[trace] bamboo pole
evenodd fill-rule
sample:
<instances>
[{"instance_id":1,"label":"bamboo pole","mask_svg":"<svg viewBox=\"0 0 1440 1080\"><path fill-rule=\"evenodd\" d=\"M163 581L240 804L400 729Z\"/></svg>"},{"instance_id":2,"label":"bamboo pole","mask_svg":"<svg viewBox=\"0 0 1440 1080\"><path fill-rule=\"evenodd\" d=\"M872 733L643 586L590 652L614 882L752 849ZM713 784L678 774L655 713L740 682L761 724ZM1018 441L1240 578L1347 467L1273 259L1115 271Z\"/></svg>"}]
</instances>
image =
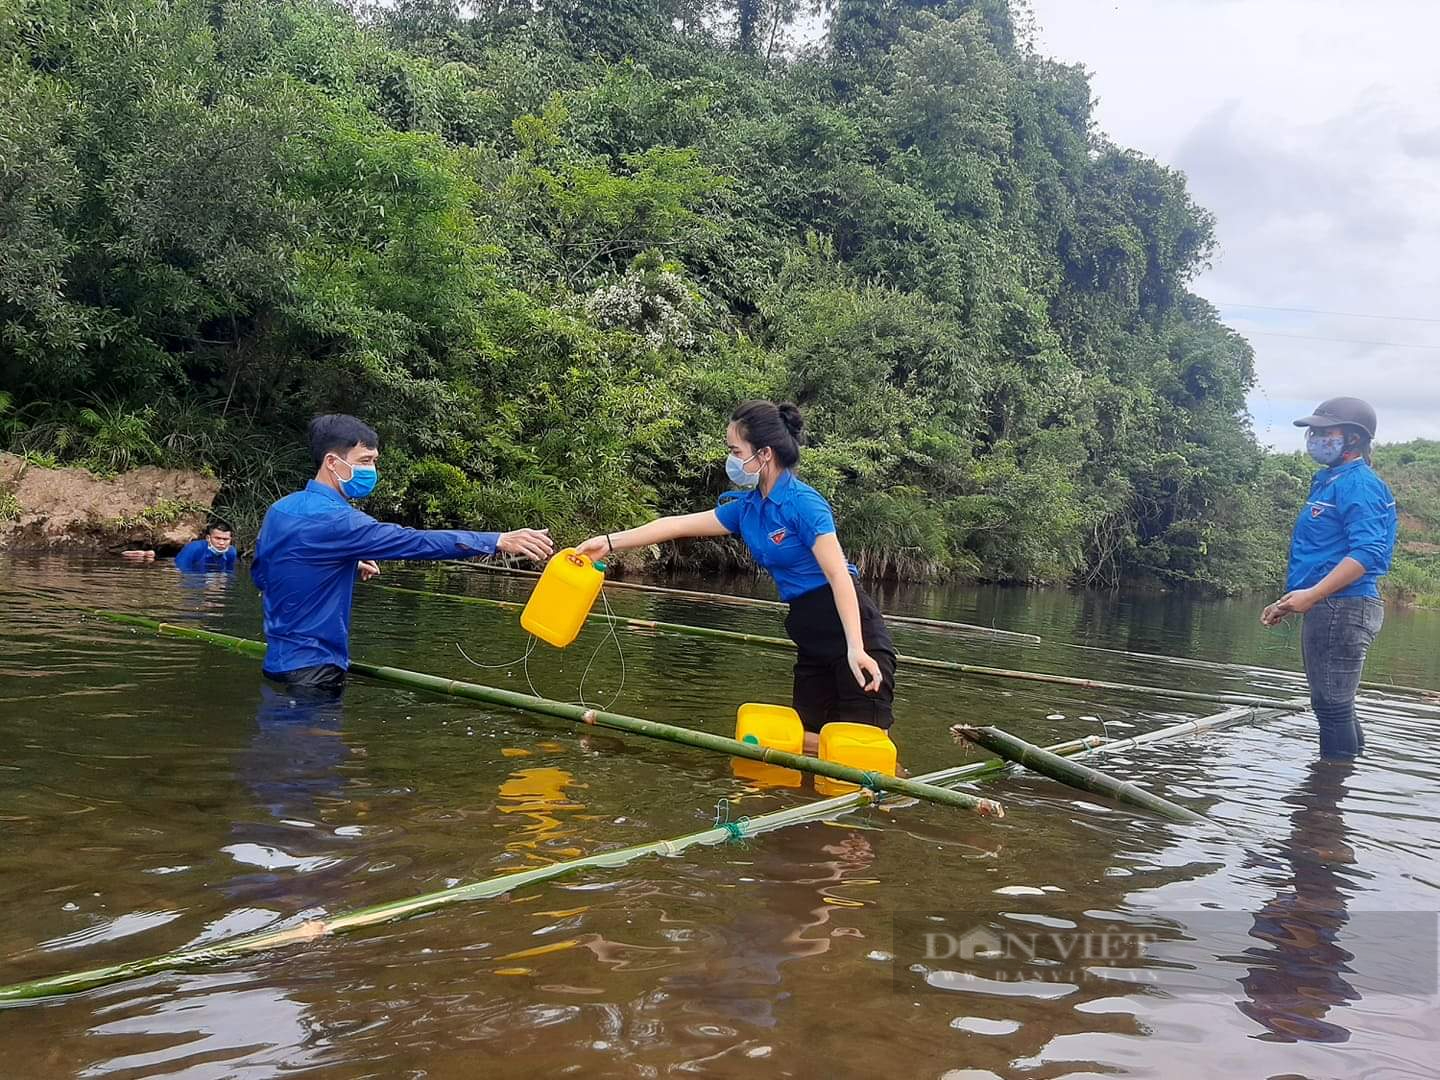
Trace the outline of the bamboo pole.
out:
<instances>
[{"instance_id":1,"label":"bamboo pole","mask_svg":"<svg viewBox=\"0 0 1440 1080\"><path fill-rule=\"evenodd\" d=\"M908 779L857 769L831 761L783 751L701 731L414 671L354 661L349 665L352 672L408 688L490 704L629 733L737 757L743 757L870 788L898 793L998 818L1005 816L1001 806L993 801ZM263 655L265 646L260 642L108 611L94 611L93 615L122 624L147 629L161 635L216 644L252 655Z\"/></svg>"},{"instance_id":2,"label":"bamboo pole","mask_svg":"<svg viewBox=\"0 0 1440 1080\"><path fill-rule=\"evenodd\" d=\"M1178 657L1145 652L1065 642L1060 644L1068 648L1146 660L1152 660L1174 665L1236 671L1241 673L1275 675L1304 680L1306 675L1302 670L1290 670L1186 657ZM1432 698L1440 696L1437 690L1373 680L1362 680L1359 685L1363 689L1394 692Z\"/></svg>"},{"instance_id":3,"label":"bamboo pole","mask_svg":"<svg viewBox=\"0 0 1440 1080\"><path fill-rule=\"evenodd\" d=\"M1050 752L1078 759L1122 751L1176 738L1212 732L1243 723L1256 723L1290 715L1306 706L1302 700L1289 703L1287 708L1233 708L1217 714L1175 723L1140 735L1117 739L1106 737L1090 736L1046 747ZM991 758L984 762L952 767L918 778L939 785L965 782L1013 767L1013 763L999 758Z\"/></svg>"},{"instance_id":4,"label":"bamboo pole","mask_svg":"<svg viewBox=\"0 0 1440 1080\"><path fill-rule=\"evenodd\" d=\"M951 728L951 732L1024 767L1082 791L1112 798L1120 802L1141 808L1180 823L1202 823L1210 821L1206 817L1145 790L1133 783L1120 780L1098 770L1053 753L992 726L980 727L958 724Z\"/></svg>"},{"instance_id":5,"label":"bamboo pole","mask_svg":"<svg viewBox=\"0 0 1440 1080\"><path fill-rule=\"evenodd\" d=\"M1117 683L1036 672L997 668L902 654L897 654L897 662L907 666L987 677L1001 678L1159 696L1224 704L1245 705L1270 708L1288 707L1285 701L1261 696L1191 691L1135 684ZM634 629L677 634L781 649L794 650L795 644L787 638L731 631L714 628L623 617L592 612L588 618ZM516 602L392 586L380 586L390 591L506 610L522 609L524 605Z\"/></svg>"},{"instance_id":6,"label":"bamboo pole","mask_svg":"<svg viewBox=\"0 0 1440 1080\"><path fill-rule=\"evenodd\" d=\"M1280 707L1260 709L1254 708L1238 708L1210 716L1180 722L1149 732L1121 739L1109 739L1093 750L1082 751L1076 756L1087 756L1092 753L1115 753L1147 745L1151 743L1197 734L1204 734L1242 723L1256 723L1291 715L1308 707L1307 699L1293 699Z\"/></svg>"},{"instance_id":7,"label":"bamboo pole","mask_svg":"<svg viewBox=\"0 0 1440 1080\"><path fill-rule=\"evenodd\" d=\"M66 995L166 971L185 969L297 944L427 912L452 904L482 900L590 868L614 868L650 855L677 855L690 847L755 836L789 826L838 817L875 800L873 792L864 790L751 818L669 840L620 849L494 877L452 889L363 908L331 918L312 920L293 928L245 935L209 946L181 950L154 957L0 987L0 1006ZM1121 749L1285 714L1283 710L1233 710L1173 725L1127 739L1110 741L1094 735L1052 745L1049 752L1064 755L1086 755ZM1004 759L994 758L935 771L916 779L935 784L955 784L983 779L1010 767Z\"/></svg>"},{"instance_id":8,"label":"bamboo pole","mask_svg":"<svg viewBox=\"0 0 1440 1080\"><path fill-rule=\"evenodd\" d=\"M610 587L657 593L691 599L735 605L774 608L784 608L789 606L783 601L661 586L644 583L607 579L606 585ZM1043 640L1038 635L961 622L887 613L882 614L887 622L947 630L959 630L990 635L1014 638L1037 644ZM465 562L458 565L468 570L478 570L538 578L541 572L487 562Z\"/></svg>"}]
</instances>

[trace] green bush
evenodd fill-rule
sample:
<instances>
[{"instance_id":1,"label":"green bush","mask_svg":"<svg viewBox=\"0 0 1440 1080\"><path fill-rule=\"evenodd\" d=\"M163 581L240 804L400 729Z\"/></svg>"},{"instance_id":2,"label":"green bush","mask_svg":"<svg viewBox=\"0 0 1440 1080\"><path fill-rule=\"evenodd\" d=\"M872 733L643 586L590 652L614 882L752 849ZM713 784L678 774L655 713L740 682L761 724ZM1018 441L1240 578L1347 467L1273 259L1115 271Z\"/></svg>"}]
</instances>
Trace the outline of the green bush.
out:
<instances>
[{"instance_id":1,"label":"green bush","mask_svg":"<svg viewBox=\"0 0 1440 1080\"><path fill-rule=\"evenodd\" d=\"M1440 607L1440 560L1432 556L1428 561L1411 560L1401 557L1383 580L1385 596L1400 603L1426 607Z\"/></svg>"}]
</instances>

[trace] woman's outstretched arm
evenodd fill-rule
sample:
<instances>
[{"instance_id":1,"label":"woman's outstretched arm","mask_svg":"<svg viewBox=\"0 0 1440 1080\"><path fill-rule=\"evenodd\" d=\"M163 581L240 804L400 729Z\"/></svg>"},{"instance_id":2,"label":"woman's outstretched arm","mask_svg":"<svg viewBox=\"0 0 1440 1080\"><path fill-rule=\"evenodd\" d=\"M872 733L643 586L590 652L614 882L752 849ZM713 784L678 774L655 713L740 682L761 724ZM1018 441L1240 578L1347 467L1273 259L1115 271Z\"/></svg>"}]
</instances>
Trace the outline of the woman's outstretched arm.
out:
<instances>
[{"instance_id":1,"label":"woman's outstretched arm","mask_svg":"<svg viewBox=\"0 0 1440 1080\"><path fill-rule=\"evenodd\" d=\"M720 521L714 509L690 514L663 517L632 529L591 537L578 546L577 551L593 559L603 559L609 554L687 538L724 536L731 532Z\"/></svg>"}]
</instances>

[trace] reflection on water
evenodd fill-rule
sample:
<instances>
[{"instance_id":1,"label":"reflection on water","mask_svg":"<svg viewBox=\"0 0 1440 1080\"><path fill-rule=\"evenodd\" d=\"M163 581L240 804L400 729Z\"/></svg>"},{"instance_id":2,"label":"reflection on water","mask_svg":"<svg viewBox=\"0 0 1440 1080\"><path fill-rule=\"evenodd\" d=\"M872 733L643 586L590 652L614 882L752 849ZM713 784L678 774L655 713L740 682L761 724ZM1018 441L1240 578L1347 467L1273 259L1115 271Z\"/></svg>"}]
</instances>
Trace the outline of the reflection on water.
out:
<instances>
[{"instance_id":1,"label":"reflection on water","mask_svg":"<svg viewBox=\"0 0 1440 1080\"><path fill-rule=\"evenodd\" d=\"M771 1028L779 1022L775 1010L791 997L782 987L782 968L787 964L828 954L836 938L863 938L863 934L851 927L831 925L839 910L864 905L854 894L877 882L862 875L874 864L875 852L864 832L840 833L821 826L802 830L777 852L759 849L738 884L747 890L743 903L713 931L704 961L661 981L668 991L694 1000L697 1014ZM796 861L806 843L815 849L815 861Z\"/></svg>"},{"instance_id":2,"label":"reflection on water","mask_svg":"<svg viewBox=\"0 0 1440 1080\"><path fill-rule=\"evenodd\" d=\"M237 759L236 772L263 818L240 814L231 826L232 842L221 849L245 870L223 886L229 895L252 902L279 901L302 907L324 902L342 865L337 836L325 819L325 809L341 802L345 779L338 770L352 755L343 733L343 704L341 694L280 688L259 677L259 700L252 743Z\"/></svg>"},{"instance_id":3,"label":"reflection on water","mask_svg":"<svg viewBox=\"0 0 1440 1080\"><path fill-rule=\"evenodd\" d=\"M512 851L522 850L537 862L547 862L577 857L583 852L577 847L556 847L554 841L570 834L570 823L557 815L572 815L585 809L584 803L572 801L566 794L566 788L581 787L567 770L553 767L521 768L500 784L498 809L501 813L517 815L524 820L519 837L506 841L506 849Z\"/></svg>"},{"instance_id":4,"label":"reflection on water","mask_svg":"<svg viewBox=\"0 0 1440 1080\"><path fill-rule=\"evenodd\" d=\"M1439 765L1427 746L1440 706L1411 696L1362 693L1370 754L1356 765L1317 768L1314 718L1302 716L1110 757L1103 768L1210 813L1231 831L1205 834L1082 798L1047 780L1022 775L986 783L1010 811L1002 823L918 803L555 881L315 946L124 984L55 1004L0 1013L8 1076L474 1075L482 1055L486 1075L853 1075L1050 1077L1085 1074L1179 1077L1224 1075L1429 1076L1439 1012L1415 961L1363 927L1366 912L1433 911L1440 900ZM124 960L708 827L722 798L750 817L815 799L813 786L691 750L354 681L342 701L302 700L262 682L251 658L76 617L73 607L110 607L255 637L260 606L244 574L191 581L157 570L67 560L0 561L0 981ZM896 628L904 651L987 664L1213 691L1293 695L1300 685L1295 643L1259 629L1253 603L1049 591L883 588L887 608L1038 633L1040 643ZM1130 734L1206 713L1205 707L1070 687L993 683L916 670L899 687L897 730L912 774L972 757L945 734L957 720L992 722L1039 743L1096 733L1100 723ZM895 918L904 913L937 912L958 926L1125 928L1158 932L1165 946L1147 963L1100 965L1047 994L996 981L945 987L939 971L896 967ZM625 712L729 735L741 701L788 701L791 658L782 652L636 632L625 636ZM525 650L510 614L359 588L353 628L356 656L469 679L477 674L455 656L456 640L504 658ZM1440 617L1392 611L1366 675L1440 687ZM776 634L777 613L616 591L615 613ZM429 566L387 573L394 582L518 599L526 583ZM572 649L531 658L539 685L570 698L601 634L589 629ZM618 685L614 651L600 650L589 686ZM1071 647L1223 660L1226 669ZM498 669L484 678L520 689L524 672ZM1417 976L1379 994L1388 972Z\"/></svg>"},{"instance_id":5,"label":"reflection on water","mask_svg":"<svg viewBox=\"0 0 1440 1080\"><path fill-rule=\"evenodd\" d=\"M1284 801L1296 807L1290 818L1290 831L1279 848L1290 872L1277 893L1257 914L1251 936L1266 944L1245 950L1254 965L1241 981L1249 1000L1240 1004L1241 1011L1264 1026L1270 1037L1287 1041L1345 1042L1351 1035L1345 1027L1325 1019L1331 1011L1361 997L1346 977L1354 956L1341 945L1341 933L1348 920L1348 901L1372 876L1357 867L1340 804L1346 792L1346 782L1355 770L1352 763L1317 761L1310 764L1303 786Z\"/></svg>"}]
</instances>

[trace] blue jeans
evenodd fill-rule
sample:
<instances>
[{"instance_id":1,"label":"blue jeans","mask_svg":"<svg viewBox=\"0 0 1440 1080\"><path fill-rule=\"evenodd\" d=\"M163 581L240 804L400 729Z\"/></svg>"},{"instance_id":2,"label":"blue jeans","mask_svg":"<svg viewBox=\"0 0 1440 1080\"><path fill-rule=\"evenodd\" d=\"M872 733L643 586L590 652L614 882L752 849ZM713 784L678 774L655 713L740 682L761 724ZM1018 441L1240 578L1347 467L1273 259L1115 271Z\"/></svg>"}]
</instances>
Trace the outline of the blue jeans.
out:
<instances>
[{"instance_id":1,"label":"blue jeans","mask_svg":"<svg viewBox=\"0 0 1440 1080\"><path fill-rule=\"evenodd\" d=\"M1312 707L1318 721L1322 758L1353 759L1364 747L1364 736L1355 714L1355 700L1368 650L1383 624L1385 607L1380 599L1367 597L1331 598L1321 601L1304 616L1301 636L1303 661L1310 689Z\"/></svg>"}]
</instances>

